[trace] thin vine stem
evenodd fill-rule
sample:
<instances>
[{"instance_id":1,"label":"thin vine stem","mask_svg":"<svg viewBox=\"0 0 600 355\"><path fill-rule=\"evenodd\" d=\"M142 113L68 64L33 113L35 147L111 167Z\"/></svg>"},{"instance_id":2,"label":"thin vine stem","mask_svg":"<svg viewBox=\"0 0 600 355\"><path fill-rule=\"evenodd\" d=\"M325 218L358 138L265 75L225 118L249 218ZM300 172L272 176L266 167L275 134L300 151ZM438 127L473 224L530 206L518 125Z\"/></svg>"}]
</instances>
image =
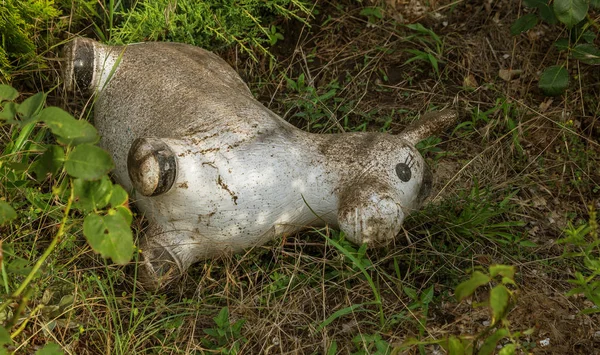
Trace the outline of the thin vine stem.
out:
<instances>
[{"instance_id":1,"label":"thin vine stem","mask_svg":"<svg viewBox=\"0 0 600 355\"><path fill-rule=\"evenodd\" d=\"M51 242L25 279L14 292L11 296L12 299L16 299L21 296L43 264L54 250L60 241L65 232L65 228L74 198L74 190L71 180L70 185L70 195L66 205L63 217L59 229ZM0 307L0 312L6 308L9 302L4 302Z\"/></svg>"}]
</instances>

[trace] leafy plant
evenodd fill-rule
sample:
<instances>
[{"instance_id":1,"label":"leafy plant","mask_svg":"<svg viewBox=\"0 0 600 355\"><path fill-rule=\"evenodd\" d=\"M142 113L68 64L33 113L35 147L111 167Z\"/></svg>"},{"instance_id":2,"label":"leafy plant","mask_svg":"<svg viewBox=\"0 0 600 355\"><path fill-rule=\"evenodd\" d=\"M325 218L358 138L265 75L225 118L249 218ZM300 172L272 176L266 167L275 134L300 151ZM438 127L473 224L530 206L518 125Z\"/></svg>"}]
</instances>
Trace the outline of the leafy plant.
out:
<instances>
[{"instance_id":1,"label":"leafy plant","mask_svg":"<svg viewBox=\"0 0 600 355\"><path fill-rule=\"evenodd\" d=\"M558 39L554 44L559 50L567 53L567 58L574 59L586 64L595 65L600 64L600 51L594 43L599 27L596 19L588 15L590 8L600 8L600 0L524 0L523 4L533 11L522 16L514 22L511 28L511 35L518 35L535 27L538 23L538 18L550 25L556 25L560 22L565 26L571 36ZM562 94L568 88L569 76L566 63L547 67L541 75L537 86L548 96L554 96Z\"/></svg>"},{"instance_id":2,"label":"leafy plant","mask_svg":"<svg viewBox=\"0 0 600 355\"><path fill-rule=\"evenodd\" d=\"M22 219L27 220L38 215L36 210L44 211L44 216L55 221L57 226L51 241L32 267L23 268L23 260L10 248L3 246L6 258L0 260L2 269L2 282L8 297L0 307L0 314L14 301L19 305L6 324L8 330L15 325L25 308L32 291L31 283L39 274L45 262L63 239L82 228L81 219L76 216L83 215L83 233L93 250L119 264L128 264L133 254L133 236L130 227L132 215L128 207L128 196L122 187L112 184L107 174L114 166L109 153L95 145L99 139L96 129L86 121L78 120L62 109L55 107L44 107L46 94L37 93L18 104L15 100L20 96L16 89L6 85L0 85L0 124L8 124L13 130L13 137L0 156L0 173L5 201L0 202L0 225L7 230L18 230ZM50 132L56 143L47 143L46 137Z\"/></svg>"},{"instance_id":3,"label":"leafy plant","mask_svg":"<svg viewBox=\"0 0 600 355\"><path fill-rule=\"evenodd\" d=\"M405 340L402 345L394 350L394 354L416 345L439 344L451 355L469 355L473 354L484 355L490 355L494 353L499 343L503 340L504 344L498 354L505 355L514 355L521 345L519 340L522 336L532 334L532 329L522 332L511 332L510 324L506 318L508 313L516 303L516 295L515 270L513 266L501 265L493 265L488 268L488 273L476 270L472 274L469 280L463 282L456 287L455 296L459 302L474 294L479 289L491 283L495 285L489 290L488 299L484 304L488 306L490 310L491 320L490 325L480 333L473 336L469 335L451 336L442 340L422 341L412 338Z\"/></svg>"},{"instance_id":4,"label":"leafy plant","mask_svg":"<svg viewBox=\"0 0 600 355\"><path fill-rule=\"evenodd\" d=\"M565 257L582 260L583 267L574 274L575 278L568 282L576 286L567 293L568 297L578 294L583 294L590 301L594 304L594 307L582 310L582 312L587 314L600 312L600 240L598 237L598 230L597 213L593 205L589 205L589 220L576 227L570 222L565 230L566 237L558 241L559 244L565 244ZM573 248L577 251L568 251Z\"/></svg>"},{"instance_id":5,"label":"leafy plant","mask_svg":"<svg viewBox=\"0 0 600 355\"><path fill-rule=\"evenodd\" d=\"M355 355L386 355L390 354L391 350L391 345L386 341L382 338L380 334L361 334L354 337L352 341L359 350L350 354Z\"/></svg>"},{"instance_id":6,"label":"leafy plant","mask_svg":"<svg viewBox=\"0 0 600 355\"><path fill-rule=\"evenodd\" d=\"M433 162L437 162L444 157L451 156L452 152L445 151L438 146L442 143L442 138L435 136L431 136L419 142L415 146L418 150L424 157L428 156L432 157Z\"/></svg>"},{"instance_id":7,"label":"leafy plant","mask_svg":"<svg viewBox=\"0 0 600 355\"><path fill-rule=\"evenodd\" d=\"M407 60L404 64L410 63L414 61L422 61L429 62L438 76L440 75L439 68L439 63L444 51L444 44L441 38L433 31L418 23L414 24L410 24L405 26L413 31L417 32L416 34L410 35L406 38L407 42L413 40L420 44L423 49L408 49L407 52L413 55L412 57Z\"/></svg>"},{"instance_id":8,"label":"leafy plant","mask_svg":"<svg viewBox=\"0 0 600 355\"><path fill-rule=\"evenodd\" d=\"M359 14L362 16L366 16L370 25L376 24L379 20L383 19L384 10L380 7L374 6L370 7L366 7L362 8Z\"/></svg>"},{"instance_id":9,"label":"leafy plant","mask_svg":"<svg viewBox=\"0 0 600 355\"><path fill-rule=\"evenodd\" d=\"M481 237L487 238L504 245L517 245L523 247L532 247L536 245L530 241L519 237L516 228L524 226L525 222L518 220L507 220L503 216L509 213L512 207L511 200L518 191L515 191L503 197L501 201L495 201L488 191L480 189L476 181L468 196L463 196L463 201L460 205L456 206L458 213L449 217L451 220L451 231L457 235L465 237L473 237L473 233Z\"/></svg>"},{"instance_id":10,"label":"leafy plant","mask_svg":"<svg viewBox=\"0 0 600 355\"><path fill-rule=\"evenodd\" d=\"M203 339L204 344L212 349L219 350L221 354L238 354L241 345L248 341L241 334L241 330L245 321L244 319L240 319L233 323L230 323L229 316L229 311L228 307L223 307L217 316L218 317L213 318L217 328L210 328L202 330L213 339L211 340Z\"/></svg>"},{"instance_id":11,"label":"leafy plant","mask_svg":"<svg viewBox=\"0 0 600 355\"><path fill-rule=\"evenodd\" d=\"M129 43L143 41L166 41L181 42L212 49L235 44L254 58L254 50L267 54L265 44L273 45L284 38L275 25L269 24L275 16L287 19L291 18L302 21L311 14L309 3L302 0L271 0L265 1L253 0L240 3L232 0L222 1L213 0L209 1L182 0L175 2L169 0L147 1L136 1L134 6L116 13L124 20L113 29L111 41L115 43Z\"/></svg>"},{"instance_id":12,"label":"leafy plant","mask_svg":"<svg viewBox=\"0 0 600 355\"><path fill-rule=\"evenodd\" d=\"M337 81L330 82L323 88L316 88L312 83L306 82L305 74L300 74L296 80L286 77L287 86L289 91L293 94L289 103L290 109L294 109L292 117L300 118L306 121L307 125L306 129L309 130L321 129L325 128L326 123L333 115L332 111L328 108L336 105L339 100L336 96L341 87Z\"/></svg>"},{"instance_id":13,"label":"leafy plant","mask_svg":"<svg viewBox=\"0 0 600 355\"><path fill-rule=\"evenodd\" d=\"M60 355L64 354L64 353L57 344L53 343L47 343L40 349L36 351L35 355ZM0 355L7 355L8 353L4 346L14 344L9 333L5 328L0 326Z\"/></svg>"},{"instance_id":14,"label":"leafy plant","mask_svg":"<svg viewBox=\"0 0 600 355\"><path fill-rule=\"evenodd\" d=\"M350 266L356 270L361 272L371 288L375 300L371 303L378 306L379 312L380 325L383 326L385 322L384 313L382 305L381 296L378 288L370 274L366 271L372 264L365 258L366 248L366 244L363 244L357 252L348 242L343 239L343 233L340 233L341 240L339 242L319 232L323 238L324 238L332 245L347 259Z\"/></svg>"},{"instance_id":15,"label":"leafy plant","mask_svg":"<svg viewBox=\"0 0 600 355\"><path fill-rule=\"evenodd\" d=\"M9 80L13 71L18 67L34 59L36 54L36 39L46 23L58 17L60 12L52 1L28 0L30 1L14 0L4 0L0 8L0 74L5 80Z\"/></svg>"},{"instance_id":16,"label":"leafy plant","mask_svg":"<svg viewBox=\"0 0 600 355\"><path fill-rule=\"evenodd\" d=\"M422 339L425 335L426 331L427 321L429 310L429 304L432 302L434 294L434 289L433 285L423 291L420 296L415 289L405 286L403 288L404 293L410 298L412 302L407 306L407 311L415 311L420 310L417 314L417 318L419 333L419 338ZM424 354L426 349L420 344L419 349L420 353Z\"/></svg>"}]
</instances>

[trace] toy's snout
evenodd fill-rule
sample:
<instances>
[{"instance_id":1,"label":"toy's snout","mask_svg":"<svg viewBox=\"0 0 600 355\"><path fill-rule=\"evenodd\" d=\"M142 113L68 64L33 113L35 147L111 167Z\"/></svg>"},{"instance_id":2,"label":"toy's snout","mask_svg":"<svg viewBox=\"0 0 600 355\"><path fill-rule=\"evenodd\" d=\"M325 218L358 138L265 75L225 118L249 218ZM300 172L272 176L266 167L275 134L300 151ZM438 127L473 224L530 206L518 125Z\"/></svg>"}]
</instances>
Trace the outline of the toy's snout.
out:
<instances>
[{"instance_id":1,"label":"toy's snout","mask_svg":"<svg viewBox=\"0 0 600 355\"><path fill-rule=\"evenodd\" d=\"M347 239L359 245L365 243L375 246L387 244L393 240L399 232L404 219L404 213L400 205L391 197L373 194L366 200L340 210L338 217L340 229L344 231Z\"/></svg>"},{"instance_id":2,"label":"toy's snout","mask_svg":"<svg viewBox=\"0 0 600 355\"><path fill-rule=\"evenodd\" d=\"M382 179L383 173L368 177L362 174L341 193L338 212L338 222L340 229L344 231L347 239L357 244L367 243L371 246L381 246L389 243L395 239L399 232L406 216L419 208L430 194L432 186L432 172L423 159L417 159L416 155L412 155L409 165L402 161L390 167L394 172L389 179Z\"/></svg>"}]
</instances>

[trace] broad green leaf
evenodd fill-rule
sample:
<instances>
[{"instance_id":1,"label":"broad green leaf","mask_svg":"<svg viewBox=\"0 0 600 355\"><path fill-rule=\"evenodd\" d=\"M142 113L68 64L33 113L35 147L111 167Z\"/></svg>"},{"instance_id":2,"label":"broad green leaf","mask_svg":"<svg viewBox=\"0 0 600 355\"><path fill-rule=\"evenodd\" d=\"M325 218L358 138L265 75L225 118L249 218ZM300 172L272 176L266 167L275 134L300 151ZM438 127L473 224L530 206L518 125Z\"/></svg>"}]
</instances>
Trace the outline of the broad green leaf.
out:
<instances>
[{"instance_id":1,"label":"broad green leaf","mask_svg":"<svg viewBox=\"0 0 600 355\"><path fill-rule=\"evenodd\" d=\"M213 319L218 327L222 329L227 328L228 328L230 324L229 321L229 310L227 306L224 306L220 311L218 315L214 318Z\"/></svg>"},{"instance_id":2,"label":"broad green leaf","mask_svg":"<svg viewBox=\"0 0 600 355\"><path fill-rule=\"evenodd\" d=\"M532 13L523 16L519 18L511 25L510 29L511 35L515 36L522 33L527 31L537 25L538 19L536 15Z\"/></svg>"},{"instance_id":3,"label":"broad green leaf","mask_svg":"<svg viewBox=\"0 0 600 355\"><path fill-rule=\"evenodd\" d=\"M8 222L16 218L17 216L16 212L8 203L4 201L0 201L0 225L3 225Z\"/></svg>"},{"instance_id":4,"label":"broad green leaf","mask_svg":"<svg viewBox=\"0 0 600 355\"><path fill-rule=\"evenodd\" d=\"M119 214L125 219L129 226L131 224L133 220L133 216L131 211L128 207L122 206L118 206L111 209L115 212L113 213ZM111 213L111 211L108 212Z\"/></svg>"},{"instance_id":5,"label":"broad green leaf","mask_svg":"<svg viewBox=\"0 0 600 355\"><path fill-rule=\"evenodd\" d=\"M464 346L461 340L453 336L449 336L451 337L448 340L448 355L464 355L465 351Z\"/></svg>"},{"instance_id":6,"label":"broad green leaf","mask_svg":"<svg viewBox=\"0 0 600 355\"><path fill-rule=\"evenodd\" d=\"M582 20L584 19L587 14L588 10L588 0L554 0L553 6L555 14L559 21L566 25L566 27L570 29Z\"/></svg>"},{"instance_id":7,"label":"broad green leaf","mask_svg":"<svg viewBox=\"0 0 600 355\"><path fill-rule=\"evenodd\" d=\"M95 143L99 140L99 137L96 128L92 126L89 122L75 119L71 114L57 107L46 107L40 114L40 120L44 122L56 136L60 137L60 142L64 144L72 144Z\"/></svg>"},{"instance_id":8,"label":"broad green leaf","mask_svg":"<svg viewBox=\"0 0 600 355\"><path fill-rule=\"evenodd\" d=\"M1 112L0 113L0 120L5 120L9 122L7 123L15 123L14 119L16 114L17 106L18 105L13 102L7 102L3 104L3 108Z\"/></svg>"},{"instance_id":9,"label":"broad green leaf","mask_svg":"<svg viewBox=\"0 0 600 355\"><path fill-rule=\"evenodd\" d=\"M87 212L102 208L108 205L111 195L113 186L107 175L104 175L100 180L94 181L90 181L79 179L74 179L73 184L75 199L74 206L77 208Z\"/></svg>"},{"instance_id":10,"label":"broad green leaf","mask_svg":"<svg viewBox=\"0 0 600 355\"><path fill-rule=\"evenodd\" d=\"M67 157L65 164L65 168L68 174L74 177L86 180L97 180L110 171L114 166L112 159L108 152L99 147L89 144L82 144L75 147Z\"/></svg>"},{"instance_id":11,"label":"broad green leaf","mask_svg":"<svg viewBox=\"0 0 600 355\"><path fill-rule=\"evenodd\" d=\"M479 350L478 355L489 355L493 354L499 341L509 335L508 329L503 328L499 329L487 338L486 338L484 342Z\"/></svg>"},{"instance_id":12,"label":"broad green leaf","mask_svg":"<svg viewBox=\"0 0 600 355\"><path fill-rule=\"evenodd\" d=\"M539 11L539 15L541 19L549 24L556 24L558 21L554 13L553 8L547 3L550 1L542 0L524 0L522 5L532 8L537 8Z\"/></svg>"},{"instance_id":13,"label":"broad green leaf","mask_svg":"<svg viewBox=\"0 0 600 355\"><path fill-rule=\"evenodd\" d=\"M600 313L600 308L586 308L588 309L583 309L581 312L581 314L587 314L587 315L591 314L595 314ZM598 307L598 304L597 304L593 306L596 307ZM596 301L595 303L597 303Z\"/></svg>"},{"instance_id":14,"label":"broad green leaf","mask_svg":"<svg viewBox=\"0 0 600 355\"><path fill-rule=\"evenodd\" d=\"M434 293L434 289L433 285L431 286L423 292L421 294L421 298L420 296L421 303L425 304L426 305L430 303L433 299Z\"/></svg>"},{"instance_id":15,"label":"broad green leaf","mask_svg":"<svg viewBox=\"0 0 600 355\"><path fill-rule=\"evenodd\" d=\"M65 157L64 149L62 147L55 145L49 145L46 150L34 164L33 170L36 174L38 180L44 180L48 174L56 175L64 163Z\"/></svg>"},{"instance_id":16,"label":"broad green leaf","mask_svg":"<svg viewBox=\"0 0 600 355\"><path fill-rule=\"evenodd\" d=\"M594 8L600 8L600 0L590 0L590 6Z\"/></svg>"},{"instance_id":17,"label":"broad green leaf","mask_svg":"<svg viewBox=\"0 0 600 355\"><path fill-rule=\"evenodd\" d=\"M12 87L8 85L2 84L0 84L0 102L8 100L8 101L12 101L18 97L19 95L18 91Z\"/></svg>"},{"instance_id":18,"label":"broad green leaf","mask_svg":"<svg viewBox=\"0 0 600 355\"><path fill-rule=\"evenodd\" d=\"M498 355L514 355L516 352L516 345L511 343L506 345L499 351Z\"/></svg>"},{"instance_id":19,"label":"broad green leaf","mask_svg":"<svg viewBox=\"0 0 600 355\"><path fill-rule=\"evenodd\" d=\"M540 79L538 85L541 90L548 96L556 96L561 94L565 91L568 86L569 80L569 75L567 70L562 66L557 65L549 67L541 74Z\"/></svg>"},{"instance_id":20,"label":"broad green leaf","mask_svg":"<svg viewBox=\"0 0 600 355\"><path fill-rule=\"evenodd\" d=\"M581 34L581 39L590 44L593 44L596 38L596 34L594 32L587 30Z\"/></svg>"},{"instance_id":21,"label":"broad green leaf","mask_svg":"<svg viewBox=\"0 0 600 355\"><path fill-rule=\"evenodd\" d=\"M515 268L514 266L506 265L493 265L489 267L490 276L492 277L492 278L498 275L500 275L506 277L510 279L514 279L515 272Z\"/></svg>"},{"instance_id":22,"label":"broad green leaf","mask_svg":"<svg viewBox=\"0 0 600 355\"><path fill-rule=\"evenodd\" d=\"M547 4L543 4L538 6L540 18L547 23L551 25L554 25L558 23L558 20L554 12L553 7L552 7Z\"/></svg>"},{"instance_id":23,"label":"broad green leaf","mask_svg":"<svg viewBox=\"0 0 600 355\"><path fill-rule=\"evenodd\" d=\"M55 343L47 343L43 348L36 351L35 355L63 355L64 353L61 349L59 345Z\"/></svg>"},{"instance_id":24,"label":"broad green leaf","mask_svg":"<svg viewBox=\"0 0 600 355\"><path fill-rule=\"evenodd\" d=\"M501 282L505 285L511 284L512 285L517 286L513 278L503 277L502 278Z\"/></svg>"},{"instance_id":25,"label":"broad green leaf","mask_svg":"<svg viewBox=\"0 0 600 355\"><path fill-rule=\"evenodd\" d=\"M29 168L29 164L18 162L13 162L7 161L9 162L3 162L4 167L5 167L12 171L16 173L22 173L28 170Z\"/></svg>"},{"instance_id":26,"label":"broad green leaf","mask_svg":"<svg viewBox=\"0 0 600 355\"><path fill-rule=\"evenodd\" d=\"M501 284L494 287L490 292L490 307L492 308L493 318L493 323L498 322L504 315L508 307L509 303L509 290L503 285Z\"/></svg>"},{"instance_id":27,"label":"broad green leaf","mask_svg":"<svg viewBox=\"0 0 600 355\"><path fill-rule=\"evenodd\" d=\"M553 45L560 51L564 51L569 49L569 39L567 38L561 38L557 40L556 40Z\"/></svg>"},{"instance_id":28,"label":"broad green leaf","mask_svg":"<svg viewBox=\"0 0 600 355\"><path fill-rule=\"evenodd\" d=\"M456 287L455 294L456 298L460 301L469 296L479 287L486 284L490 281L490 277L484 274L479 271L474 271L471 276L469 280L463 282Z\"/></svg>"},{"instance_id":29,"label":"broad green leaf","mask_svg":"<svg viewBox=\"0 0 600 355\"><path fill-rule=\"evenodd\" d=\"M595 46L591 44L579 44L574 47L571 53L572 57L581 61L587 64L600 64L600 50Z\"/></svg>"},{"instance_id":30,"label":"broad green leaf","mask_svg":"<svg viewBox=\"0 0 600 355\"><path fill-rule=\"evenodd\" d=\"M127 192L123 189L121 185L114 185L112 191L111 197L110 198L110 202L111 206L115 207L119 206L124 205L126 204L128 200L128 196Z\"/></svg>"},{"instance_id":31,"label":"broad green leaf","mask_svg":"<svg viewBox=\"0 0 600 355\"><path fill-rule=\"evenodd\" d=\"M421 24L420 23L416 23L414 24L410 24L406 25L406 27L419 32L425 34L429 35L436 43L441 43L441 40L437 34L432 30L425 27Z\"/></svg>"},{"instance_id":32,"label":"broad green leaf","mask_svg":"<svg viewBox=\"0 0 600 355\"><path fill-rule=\"evenodd\" d=\"M12 340L10 336L10 333L2 326L0 326L0 347L5 344L12 344Z\"/></svg>"},{"instance_id":33,"label":"broad green leaf","mask_svg":"<svg viewBox=\"0 0 600 355\"><path fill-rule=\"evenodd\" d=\"M417 291L409 287L406 286L402 288L404 292L410 299L415 301L418 300L418 296Z\"/></svg>"},{"instance_id":34,"label":"broad green leaf","mask_svg":"<svg viewBox=\"0 0 600 355\"><path fill-rule=\"evenodd\" d=\"M115 263L123 265L129 262L133 255L133 238L131 230L128 224L122 216L118 214L101 216L97 214L93 213L85 217L83 225L83 232L88 242L94 251L98 253L105 258L111 258Z\"/></svg>"},{"instance_id":35,"label":"broad green leaf","mask_svg":"<svg viewBox=\"0 0 600 355\"><path fill-rule=\"evenodd\" d=\"M524 6L532 8L536 8L542 5L547 5L547 1L545 0L523 0L522 3Z\"/></svg>"},{"instance_id":36,"label":"broad green leaf","mask_svg":"<svg viewBox=\"0 0 600 355\"><path fill-rule=\"evenodd\" d=\"M375 352L372 353L374 354L389 354L391 350L391 345L386 341L382 339L379 339L375 340L375 346L377 351Z\"/></svg>"},{"instance_id":37,"label":"broad green leaf","mask_svg":"<svg viewBox=\"0 0 600 355\"><path fill-rule=\"evenodd\" d=\"M23 119L30 119L34 117L39 111L43 106L45 99L45 94L40 92L30 97L25 100L19 105L17 109L17 113L19 113Z\"/></svg>"}]
</instances>

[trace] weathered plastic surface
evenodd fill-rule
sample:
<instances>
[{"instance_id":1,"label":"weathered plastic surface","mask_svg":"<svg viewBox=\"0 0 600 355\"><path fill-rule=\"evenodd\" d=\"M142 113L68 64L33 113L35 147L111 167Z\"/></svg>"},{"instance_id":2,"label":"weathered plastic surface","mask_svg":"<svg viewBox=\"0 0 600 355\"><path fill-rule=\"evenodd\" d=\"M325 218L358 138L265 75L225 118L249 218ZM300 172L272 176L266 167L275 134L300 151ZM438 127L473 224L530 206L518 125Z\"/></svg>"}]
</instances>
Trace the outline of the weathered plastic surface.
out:
<instances>
[{"instance_id":1,"label":"weathered plastic surface","mask_svg":"<svg viewBox=\"0 0 600 355\"><path fill-rule=\"evenodd\" d=\"M418 141L444 129L456 121L456 112L448 110L427 115L398 135L374 133L313 134L300 130L285 121L257 101L237 73L224 61L212 53L190 45L171 43L149 43L109 47L80 37L66 47L65 83L68 89L96 94L94 122L102 137L101 145L111 153L116 165L115 180L131 192L137 206L150 223L141 246L143 258L142 271L146 288L161 287L183 273L192 263L228 252L233 252L264 243L279 235L294 233L307 227L328 225L342 229L351 242L381 245L394 239L407 215L420 207L430 190L431 174L424 160L414 146Z\"/></svg>"}]
</instances>

